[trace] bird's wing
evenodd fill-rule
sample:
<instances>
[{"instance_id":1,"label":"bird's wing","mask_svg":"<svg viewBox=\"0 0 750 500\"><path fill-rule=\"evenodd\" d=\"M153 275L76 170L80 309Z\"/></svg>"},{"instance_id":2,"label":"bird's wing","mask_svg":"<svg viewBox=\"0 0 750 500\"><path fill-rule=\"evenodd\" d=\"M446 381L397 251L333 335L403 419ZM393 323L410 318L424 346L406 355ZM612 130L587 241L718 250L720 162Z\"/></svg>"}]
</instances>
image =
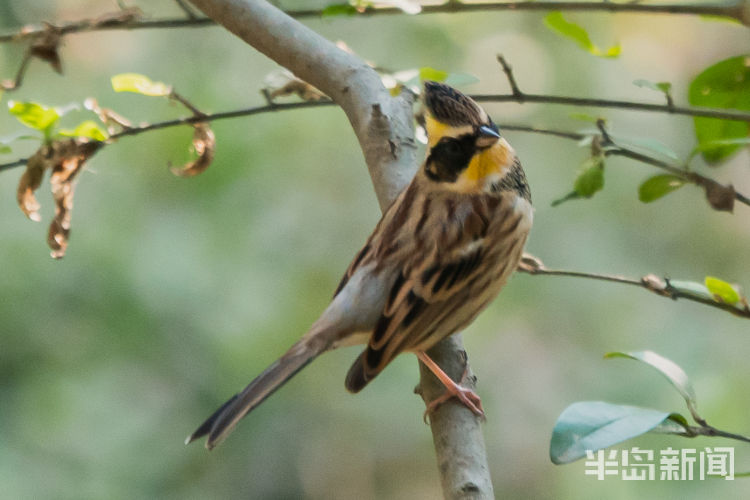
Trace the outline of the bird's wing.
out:
<instances>
[{"instance_id":1,"label":"bird's wing","mask_svg":"<svg viewBox=\"0 0 750 500\"><path fill-rule=\"evenodd\" d=\"M398 354L421 345L440 328L439 336L443 334L442 330L451 328L444 321L450 317L449 324L456 320L453 316L458 309L464 307L470 298L472 284L482 277L480 268L485 255L485 235L490 222L482 210L466 209L462 211L454 208L460 214L453 218L442 218L450 223L410 235L421 243L419 250L412 249L411 254L403 254L399 260L401 264L396 270L396 277L387 296L382 312L374 327L367 347L350 371L346 383L349 390L356 392L362 388L380 372ZM479 305L467 305L479 309Z\"/></svg>"}]
</instances>

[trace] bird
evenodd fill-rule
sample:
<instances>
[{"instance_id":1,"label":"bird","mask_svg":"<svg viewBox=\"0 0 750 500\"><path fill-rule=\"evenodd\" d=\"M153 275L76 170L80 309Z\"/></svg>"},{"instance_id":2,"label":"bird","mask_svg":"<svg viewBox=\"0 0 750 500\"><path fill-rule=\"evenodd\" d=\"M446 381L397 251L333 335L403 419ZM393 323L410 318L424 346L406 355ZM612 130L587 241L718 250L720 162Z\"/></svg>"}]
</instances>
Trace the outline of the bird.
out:
<instances>
[{"instance_id":1,"label":"bird","mask_svg":"<svg viewBox=\"0 0 750 500\"><path fill-rule=\"evenodd\" d=\"M454 396L479 416L484 415L480 397L444 373L424 352L444 338L467 327L496 296L518 265L534 219L529 187L518 156L486 112L473 99L445 84L426 80L423 91L423 106L416 119L427 132L426 158L412 180L387 209L373 231L344 274L328 307L298 341L240 392L221 406L185 440L187 444L207 435L205 446L209 451L225 439L239 421L321 353L344 346L366 344L346 375L345 388L354 394L364 389L399 353L412 352L446 385L446 394L428 405L428 411Z\"/></svg>"}]
</instances>

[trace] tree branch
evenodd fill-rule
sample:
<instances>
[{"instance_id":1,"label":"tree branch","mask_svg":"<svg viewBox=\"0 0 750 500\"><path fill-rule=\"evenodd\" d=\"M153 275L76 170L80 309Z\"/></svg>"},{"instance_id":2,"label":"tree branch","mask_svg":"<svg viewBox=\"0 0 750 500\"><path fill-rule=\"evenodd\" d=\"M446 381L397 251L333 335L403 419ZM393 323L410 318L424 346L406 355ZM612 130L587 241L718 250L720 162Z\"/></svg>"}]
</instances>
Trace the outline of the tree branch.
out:
<instances>
[{"instance_id":1,"label":"tree branch","mask_svg":"<svg viewBox=\"0 0 750 500\"><path fill-rule=\"evenodd\" d=\"M171 127L253 115L271 112L332 106L336 103L329 100L319 100L288 103L277 103L270 100L268 105L211 114L197 114L171 120L127 128L110 136L111 141L128 136L133 136L152 131ZM724 186L709 178L696 173L688 171L664 161L615 144L611 142L604 153L609 156L622 156L669 172L688 182L709 190L718 186L718 189L729 190L730 186ZM506 124L499 122L500 129L548 135L578 141L587 138L586 134L514 124ZM25 165L28 159L24 158L0 164L0 172ZM750 207L750 198L743 194L731 188L734 199Z\"/></svg>"},{"instance_id":2,"label":"tree branch","mask_svg":"<svg viewBox=\"0 0 750 500\"><path fill-rule=\"evenodd\" d=\"M670 97L666 104L657 104L629 101L563 96L541 94L528 94L521 91L515 78L512 68L502 55L497 54L497 59L505 74L511 89L512 94L476 95L471 96L478 102L515 102L521 104L528 102L610 108L655 112L741 121L750 122L750 113L744 112L738 110L682 106L675 106Z\"/></svg>"},{"instance_id":3,"label":"tree branch","mask_svg":"<svg viewBox=\"0 0 750 500\"><path fill-rule=\"evenodd\" d=\"M194 5L252 46L326 94L344 110L360 142L381 208L385 210L411 179L417 166L413 126L411 94L406 92L396 99L384 87L378 74L362 60L338 48L332 43L264 1L230 0L191 0ZM440 468L445 497L466 499L466 495L454 496L451 492L463 487L452 483L452 477L472 476L475 488L471 491L474 498L493 498L486 456L483 444L481 430L477 424L470 426L466 424L467 419L455 420L449 416L461 412L475 418L471 411L461 405L444 404L434 412L433 435L453 438L452 444L444 446L445 442L435 443L440 464L450 462L452 467ZM438 358L455 356L460 347L460 338L445 340L430 350L430 354ZM432 393L435 381L422 377L420 384L424 393ZM458 462L454 459L466 452L471 453L473 462ZM445 474L447 469L465 471L450 477ZM469 449L464 446L471 442L480 442L482 446Z\"/></svg>"},{"instance_id":4,"label":"tree branch","mask_svg":"<svg viewBox=\"0 0 750 500\"><path fill-rule=\"evenodd\" d=\"M578 11L595 12L661 14L712 16L727 17L738 21L746 26L750 24L748 16L743 9L743 2L735 2L723 4L645 4L637 3L546 1L535 2L529 0L512 2L464 3L457 1L451 1L438 5L424 5L418 15L430 14L498 11ZM151 20L133 19L121 21L95 22L97 19L85 19L58 24L63 35L96 31L199 27L214 26L215 22L209 18L198 18L187 15L187 17L169 18ZM45 30L43 25L28 25L20 30L0 35L0 43L33 38ZM402 10L395 7L381 7L369 6L359 11L358 16L397 15L405 14ZM323 16L323 9L300 9L285 11L289 16L298 19L319 18Z\"/></svg>"},{"instance_id":5,"label":"tree branch","mask_svg":"<svg viewBox=\"0 0 750 500\"><path fill-rule=\"evenodd\" d=\"M532 275L561 276L590 279L637 286L663 297L674 299L684 299L700 303L726 311L740 317L750 318L750 306L744 297L736 304L730 304L722 301L716 297L712 296L710 292L699 290L695 287L682 286L682 282L665 278L650 274L638 279L624 277L615 275L599 274L578 271L549 269L537 258L529 254L524 254L517 271Z\"/></svg>"}]
</instances>

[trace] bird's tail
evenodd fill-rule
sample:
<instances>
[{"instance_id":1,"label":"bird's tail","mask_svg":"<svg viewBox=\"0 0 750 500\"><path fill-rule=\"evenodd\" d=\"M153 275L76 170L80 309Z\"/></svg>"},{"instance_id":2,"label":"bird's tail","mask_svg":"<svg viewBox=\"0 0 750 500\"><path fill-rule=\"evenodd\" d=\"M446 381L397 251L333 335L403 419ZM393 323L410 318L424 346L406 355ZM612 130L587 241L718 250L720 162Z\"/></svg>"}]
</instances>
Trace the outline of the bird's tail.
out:
<instances>
[{"instance_id":1,"label":"bird's tail","mask_svg":"<svg viewBox=\"0 0 750 500\"><path fill-rule=\"evenodd\" d=\"M239 421L316 357L327 349L331 343L326 341L326 335L314 335L308 334L295 344L282 356L251 382L244 390L227 401L186 439L186 445L206 435L207 435L206 448L211 450L230 434Z\"/></svg>"}]
</instances>

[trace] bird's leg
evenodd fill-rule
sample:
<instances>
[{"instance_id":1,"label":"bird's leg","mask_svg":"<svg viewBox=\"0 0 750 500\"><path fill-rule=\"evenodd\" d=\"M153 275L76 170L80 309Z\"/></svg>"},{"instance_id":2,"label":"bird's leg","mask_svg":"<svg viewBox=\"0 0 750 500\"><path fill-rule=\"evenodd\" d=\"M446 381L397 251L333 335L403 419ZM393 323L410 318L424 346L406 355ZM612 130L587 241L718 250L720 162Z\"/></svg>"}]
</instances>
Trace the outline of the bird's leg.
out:
<instances>
[{"instance_id":1,"label":"bird's leg","mask_svg":"<svg viewBox=\"0 0 750 500\"><path fill-rule=\"evenodd\" d=\"M424 419L427 423L427 418L436 408L449 399L453 397L457 398L468 408L475 414L484 419L484 412L482 406L480 397L472 390L454 382L424 351L417 351L416 354L420 361L445 385L446 389L445 393L428 404L424 414ZM465 380L468 368L465 368L461 381Z\"/></svg>"}]
</instances>

